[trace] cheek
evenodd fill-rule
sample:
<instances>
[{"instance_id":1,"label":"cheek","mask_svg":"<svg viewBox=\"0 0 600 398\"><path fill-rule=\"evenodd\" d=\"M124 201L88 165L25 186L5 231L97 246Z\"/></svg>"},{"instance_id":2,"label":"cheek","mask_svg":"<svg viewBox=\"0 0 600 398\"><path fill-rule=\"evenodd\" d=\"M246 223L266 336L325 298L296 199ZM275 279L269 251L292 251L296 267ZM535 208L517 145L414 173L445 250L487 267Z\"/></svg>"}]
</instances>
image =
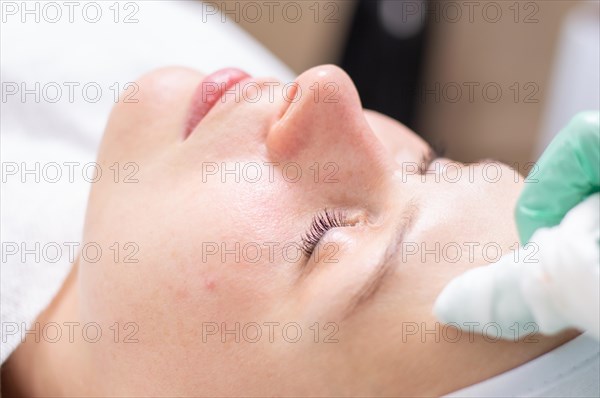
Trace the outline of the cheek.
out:
<instances>
[{"instance_id":1,"label":"cheek","mask_svg":"<svg viewBox=\"0 0 600 398\"><path fill-rule=\"evenodd\" d=\"M147 167L140 171L140 183L132 185L96 185L86 225L86 241L99 243L104 252L100 263L83 262L80 275L84 294L82 308L88 320L109 324L116 322L137 322L148 334L145 339L158 342L160 337L175 330L183 332L202 329L202 322L254 322L267 318L274 301L281 303L291 282L293 263L283 261L276 251L272 261L270 252L262 251L258 263L253 248L264 249L266 241L280 243L275 250L281 250L285 227L261 205L264 201L244 190L251 187L223 184L217 181L211 184L194 183L192 173L170 168L159 169ZM264 219L276 219L265 225ZM119 252L110 251L110 247L116 248Z\"/></svg>"}]
</instances>

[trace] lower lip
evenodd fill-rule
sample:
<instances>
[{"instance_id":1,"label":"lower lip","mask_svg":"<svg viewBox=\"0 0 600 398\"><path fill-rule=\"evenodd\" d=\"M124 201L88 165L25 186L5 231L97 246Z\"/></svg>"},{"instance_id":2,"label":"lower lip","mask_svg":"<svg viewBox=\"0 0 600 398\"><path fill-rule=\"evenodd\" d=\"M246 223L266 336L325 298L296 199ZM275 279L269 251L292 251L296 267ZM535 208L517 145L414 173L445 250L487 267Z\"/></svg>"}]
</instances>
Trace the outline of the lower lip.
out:
<instances>
[{"instance_id":1,"label":"lower lip","mask_svg":"<svg viewBox=\"0 0 600 398\"><path fill-rule=\"evenodd\" d=\"M188 137L200 122L209 112L224 94L228 90L243 79L250 77L250 75L243 71L235 68L226 68L217 71L205 77L203 81L198 86L192 98L191 104L187 120L186 127L184 134L184 139Z\"/></svg>"}]
</instances>

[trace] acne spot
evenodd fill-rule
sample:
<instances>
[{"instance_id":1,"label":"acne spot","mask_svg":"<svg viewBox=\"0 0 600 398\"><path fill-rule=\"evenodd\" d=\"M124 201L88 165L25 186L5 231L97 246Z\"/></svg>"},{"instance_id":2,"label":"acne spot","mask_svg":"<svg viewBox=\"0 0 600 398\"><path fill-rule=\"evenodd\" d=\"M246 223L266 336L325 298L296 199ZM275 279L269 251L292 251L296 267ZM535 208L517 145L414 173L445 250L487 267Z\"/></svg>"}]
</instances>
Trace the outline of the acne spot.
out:
<instances>
[{"instance_id":1,"label":"acne spot","mask_svg":"<svg viewBox=\"0 0 600 398\"><path fill-rule=\"evenodd\" d=\"M205 288L209 291L214 291L216 286L216 283L214 279L209 278L205 278L204 282L205 286Z\"/></svg>"}]
</instances>

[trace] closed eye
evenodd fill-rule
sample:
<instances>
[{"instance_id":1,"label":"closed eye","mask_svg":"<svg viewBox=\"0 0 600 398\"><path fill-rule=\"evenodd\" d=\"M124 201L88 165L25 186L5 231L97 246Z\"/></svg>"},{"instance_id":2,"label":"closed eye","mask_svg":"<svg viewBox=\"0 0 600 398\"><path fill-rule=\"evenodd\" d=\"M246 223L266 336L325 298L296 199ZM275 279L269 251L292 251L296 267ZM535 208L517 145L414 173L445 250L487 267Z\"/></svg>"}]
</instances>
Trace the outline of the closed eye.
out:
<instances>
[{"instance_id":1,"label":"closed eye","mask_svg":"<svg viewBox=\"0 0 600 398\"><path fill-rule=\"evenodd\" d=\"M427 152L422 156L421 161L419 165L419 174L422 175L426 174L427 171L433 162L435 160L441 157L443 157L446 151L445 146L439 143L435 143L430 145Z\"/></svg>"},{"instance_id":2,"label":"closed eye","mask_svg":"<svg viewBox=\"0 0 600 398\"><path fill-rule=\"evenodd\" d=\"M310 227L302 237L302 242L301 246L302 250L309 259L311 257L318 243L329 230L335 228L352 225L348 220L347 213L341 210L335 210L325 209L314 216Z\"/></svg>"}]
</instances>

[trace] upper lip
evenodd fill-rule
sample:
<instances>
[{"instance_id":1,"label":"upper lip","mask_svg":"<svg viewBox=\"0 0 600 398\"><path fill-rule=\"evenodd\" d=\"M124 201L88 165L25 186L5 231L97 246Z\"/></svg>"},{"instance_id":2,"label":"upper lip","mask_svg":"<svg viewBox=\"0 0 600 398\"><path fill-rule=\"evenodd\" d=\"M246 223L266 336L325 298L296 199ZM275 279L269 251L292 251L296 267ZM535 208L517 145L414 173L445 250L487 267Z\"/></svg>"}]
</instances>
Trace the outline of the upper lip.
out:
<instances>
[{"instance_id":1,"label":"upper lip","mask_svg":"<svg viewBox=\"0 0 600 398\"><path fill-rule=\"evenodd\" d=\"M219 101L225 102L223 97L225 93L233 88L237 83L242 87L244 83L253 82L261 86L265 82L269 82L273 83L273 79L256 79L240 69L230 68L226 68L213 73L205 77L196 89L191 102L185 126L185 130L183 136L184 141L193 132L212 109L218 106ZM287 91L287 96L291 96L292 100L284 100L277 113L277 120L283 119L290 109L292 104L297 101L292 99L296 96L296 91L299 85L296 79L294 88ZM243 92L240 97L239 93L231 100L236 101L236 98L244 98ZM279 80L275 79L278 84L282 84ZM216 83L217 81L221 84L216 85L211 83ZM210 91L207 98L207 89Z\"/></svg>"},{"instance_id":2,"label":"upper lip","mask_svg":"<svg viewBox=\"0 0 600 398\"><path fill-rule=\"evenodd\" d=\"M188 137L200 122L209 112L224 94L228 90L236 84L245 79L250 78L250 75L240 69L232 68L226 68L217 71L205 77L196 89L191 102L184 134L184 139Z\"/></svg>"}]
</instances>

